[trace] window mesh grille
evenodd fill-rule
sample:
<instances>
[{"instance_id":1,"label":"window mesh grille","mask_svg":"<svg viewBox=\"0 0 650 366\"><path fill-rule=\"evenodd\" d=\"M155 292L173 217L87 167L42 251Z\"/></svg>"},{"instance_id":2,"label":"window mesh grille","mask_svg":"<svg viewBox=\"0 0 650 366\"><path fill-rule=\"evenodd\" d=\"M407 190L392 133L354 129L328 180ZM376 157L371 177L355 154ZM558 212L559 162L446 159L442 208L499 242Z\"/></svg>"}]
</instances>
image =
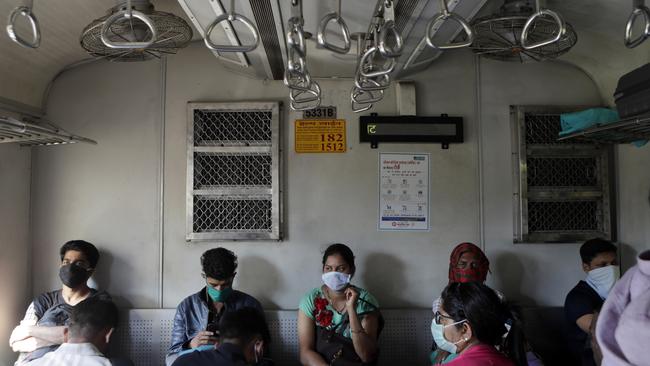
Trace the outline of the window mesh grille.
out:
<instances>
[{"instance_id":1,"label":"window mesh grille","mask_svg":"<svg viewBox=\"0 0 650 366\"><path fill-rule=\"evenodd\" d=\"M561 113L573 112L584 108L571 109L563 107L511 106L516 161L513 167L513 173L519 183L514 202L515 220L515 242L579 242L597 236L612 239L612 214L610 210L611 160L608 149L586 141L578 143L574 141L557 142L561 128Z\"/></svg>"},{"instance_id":2,"label":"window mesh grille","mask_svg":"<svg viewBox=\"0 0 650 366\"><path fill-rule=\"evenodd\" d=\"M200 110L198 109L194 111L194 142L195 146L217 146L240 145L270 145L272 136L271 119L272 121L272 112L268 111L233 111L211 110Z\"/></svg>"},{"instance_id":3,"label":"window mesh grille","mask_svg":"<svg viewBox=\"0 0 650 366\"><path fill-rule=\"evenodd\" d=\"M589 142L566 141L558 141L559 134L561 130L560 114L542 113L525 113L525 120L526 132L525 141L527 145L535 144L542 145L576 144L588 143Z\"/></svg>"},{"instance_id":4,"label":"window mesh grille","mask_svg":"<svg viewBox=\"0 0 650 366\"><path fill-rule=\"evenodd\" d=\"M249 232L270 232L272 227L271 212L271 197L232 196L220 198L195 196L194 201L194 231L198 233L209 232L240 232L244 233Z\"/></svg>"},{"instance_id":5,"label":"window mesh grille","mask_svg":"<svg viewBox=\"0 0 650 366\"><path fill-rule=\"evenodd\" d=\"M279 120L279 103L192 103L190 107L191 128L188 132L192 144L188 148L188 179L187 236L189 240L198 239L237 240L280 239L279 158L279 139L277 135Z\"/></svg>"},{"instance_id":6,"label":"window mesh grille","mask_svg":"<svg viewBox=\"0 0 650 366\"><path fill-rule=\"evenodd\" d=\"M577 158L573 157L527 157L528 187L594 187L599 185L598 174L598 160L594 157Z\"/></svg>"},{"instance_id":7,"label":"window mesh grille","mask_svg":"<svg viewBox=\"0 0 650 366\"><path fill-rule=\"evenodd\" d=\"M529 232L560 231L598 231L602 229L599 218L601 214L601 209L597 201L561 201L557 202L528 202Z\"/></svg>"},{"instance_id":8,"label":"window mesh grille","mask_svg":"<svg viewBox=\"0 0 650 366\"><path fill-rule=\"evenodd\" d=\"M527 145L532 144L557 144L558 135L561 130L560 117L558 114L539 114L525 113L525 119L526 133L525 140Z\"/></svg>"},{"instance_id":9,"label":"window mesh grille","mask_svg":"<svg viewBox=\"0 0 650 366\"><path fill-rule=\"evenodd\" d=\"M194 153L194 189L204 189L216 186L229 187L250 187L255 186L270 187L272 182L272 176L271 172L272 158L270 154L203 153Z\"/></svg>"}]
</instances>

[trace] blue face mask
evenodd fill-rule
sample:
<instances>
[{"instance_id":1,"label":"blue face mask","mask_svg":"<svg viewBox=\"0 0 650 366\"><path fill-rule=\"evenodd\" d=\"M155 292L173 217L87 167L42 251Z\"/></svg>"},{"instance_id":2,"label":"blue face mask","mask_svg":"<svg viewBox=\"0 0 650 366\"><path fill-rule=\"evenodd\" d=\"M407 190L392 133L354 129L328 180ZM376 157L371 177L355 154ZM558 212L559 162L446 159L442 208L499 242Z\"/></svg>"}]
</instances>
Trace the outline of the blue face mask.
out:
<instances>
[{"instance_id":1,"label":"blue face mask","mask_svg":"<svg viewBox=\"0 0 650 366\"><path fill-rule=\"evenodd\" d=\"M219 290L214 288L208 284L206 287L207 287L207 292L211 299L215 302L224 302L229 298L233 291L232 287L228 287L223 289L224 290Z\"/></svg>"},{"instance_id":2,"label":"blue face mask","mask_svg":"<svg viewBox=\"0 0 650 366\"><path fill-rule=\"evenodd\" d=\"M433 319L431 325L431 330L433 338L438 348L450 353L451 354L456 354L458 350L456 345L461 342L465 341L465 339L462 339L454 343L447 341L444 336L444 330L446 327L456 325L464 322L467 320L461 320L461 321L446 325L438 324Z\"/></svg>"}]
</instances>

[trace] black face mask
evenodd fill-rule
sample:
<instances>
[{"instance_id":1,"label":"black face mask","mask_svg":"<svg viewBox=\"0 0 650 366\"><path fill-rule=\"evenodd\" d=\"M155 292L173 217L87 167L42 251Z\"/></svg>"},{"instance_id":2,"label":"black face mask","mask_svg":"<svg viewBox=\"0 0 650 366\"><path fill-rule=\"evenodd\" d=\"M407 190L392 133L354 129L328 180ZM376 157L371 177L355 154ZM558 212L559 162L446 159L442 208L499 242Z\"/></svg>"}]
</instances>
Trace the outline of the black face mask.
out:
<instances>
[{"instance_id":1,"label":"black face mask","mask_svg":"<svg viewBox=\"0 0 650 366\"><path fill-rule=\"evenodd\" d=\"M81 285L87 281L89 277L89 271L79 266L71 264L68 264L61 267L59 272L59 276L63 284L71 288L75 288Z\"/></svg>"}]
</instances>

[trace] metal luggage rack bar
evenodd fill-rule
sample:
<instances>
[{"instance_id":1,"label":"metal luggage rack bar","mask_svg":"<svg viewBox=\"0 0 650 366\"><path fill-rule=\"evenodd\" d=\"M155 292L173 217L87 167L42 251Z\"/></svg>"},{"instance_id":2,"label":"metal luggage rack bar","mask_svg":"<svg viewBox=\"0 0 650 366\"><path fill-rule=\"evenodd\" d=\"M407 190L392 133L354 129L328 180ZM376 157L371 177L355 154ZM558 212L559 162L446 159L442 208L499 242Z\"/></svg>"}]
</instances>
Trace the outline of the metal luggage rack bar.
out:
<instances>
[{"instance_id":1,"label":"metal luggage rack bar","mask_svg":"<svg viewBox=\"0 0 650 366\"><path fill-rule=\"evenodd\" d=\"M64 130L53 126L49 127L37 125L27 122L20 121L13 118L0 116L0 143L20 143L21 146L38 146L51 145L68 144L82 142L93 144L97 144L96 141L79 136L71 134Z\"/></svg>"},{"instance_id":2,"label":"metal luggage rack bar","mask_svg":"<svg viewBox=\"0 0 650 366\"><path fill-rule=\"evenodd\" d=\"M573 140L577 140L590 141L598 143L613 144L622 144L634 142L640 140L646 140L650 139L650 114L646 115L627 118L614 123L596 126L564 136L559 138L558 141Z\"/></svg>"}]
</instances>

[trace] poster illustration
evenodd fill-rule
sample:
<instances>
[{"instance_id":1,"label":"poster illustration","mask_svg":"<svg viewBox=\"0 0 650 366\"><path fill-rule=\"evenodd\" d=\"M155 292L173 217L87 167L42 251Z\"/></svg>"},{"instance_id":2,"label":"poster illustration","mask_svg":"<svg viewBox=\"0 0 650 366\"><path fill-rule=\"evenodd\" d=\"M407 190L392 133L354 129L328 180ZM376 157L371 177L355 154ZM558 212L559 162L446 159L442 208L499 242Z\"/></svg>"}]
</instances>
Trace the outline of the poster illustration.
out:
<instances>
[{"instance_id":1,"label":"poster illustration","mask_svg":"<svg viewBox=\"0 0 650 366\"><path fill-rule=\"evenodd\" d=\"M423 153L380 153L379 158L380 169L379 180L379 217L378 230L386 230L424 231L429 230L429 162L429 154Z\"/></svg>"}]
</instances>

